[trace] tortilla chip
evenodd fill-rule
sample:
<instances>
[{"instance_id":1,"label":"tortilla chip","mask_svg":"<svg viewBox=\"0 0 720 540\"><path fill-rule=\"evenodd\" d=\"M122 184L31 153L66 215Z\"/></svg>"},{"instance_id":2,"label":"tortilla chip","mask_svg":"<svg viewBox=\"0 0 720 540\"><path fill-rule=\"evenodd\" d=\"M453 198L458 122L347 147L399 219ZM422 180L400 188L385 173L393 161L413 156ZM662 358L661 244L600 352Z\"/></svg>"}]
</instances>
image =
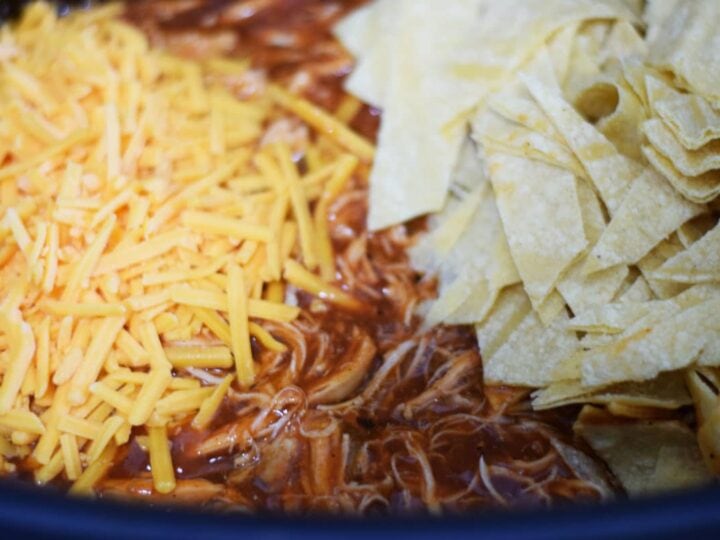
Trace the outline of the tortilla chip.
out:
<instances>
[{"instance_id":1,"label":"tortilla chip","mask_svg":"<svg viewBox=\"0 0 720 540\"><path fill-rule=\"evenodd\" d=\"M705 211L702 206L688 201L678 194L661 176L651 169L646 169L633 183L629 191L597 244L593 247L584 270L588 274L620 264L626 265L635 263L644 257L656 245L687 221Z\"/></svg>"},{"instance_id":2,"label":"tortilla chip","mask_svg":"<svg viewBox=\"0 0 720 540\"><path fill-rule=\"evenodd\" d=\"M649 313L658 306L660 301L640 303L613 303L595 306L584 312L580 312L568 322L568 329L582 332L620 334L634 323Z\"/></svg>"},{"instance_id":3,"label":"tortilla chip","mask_svg":"<svg viewBox=\"0 0 720 540\"><path fill-rule=\"evenodd\" d=\"M633 91L621 83L614 83L612 87L617 96L617 103L612 113L600 119L595 127L609 139L621 153L635 160L642 160L640 145L642 137L639 127L646 116L644 108L640 100Z\"/></svg>"},{"instance_id":4,"label":"tortilla chip","mask_svg":"<svg viewBox=\"0 0 720 540\"><path fill-rule=\"evenodd\" d=\"M442 323L467 324L482 321L492 306L499 291L503 288L518 282L520 278L513 262L495 203L494 196L488 183L481 186L480 198L476 211L471 217L466 229L460 236L440 265L440 289L438 299L433 303L425 321L429 325Z\"/></svg>"},{"instance_id":5,"label":"tortilla chip","mask_svg":"<svg viewBox=\"0 0 720 540\"><path fill-rule=\"evenodd\" d=\"M686 250L679 253L667 261L652 273L653 278L685 283L720 282L720 225L716 225L712 230Z\"/></svg>"},{"instance_id":6,"label":"tortilla chip","mask_svg":"<svg viewBox=\"0 0 720 540\"><path fill-rule=\"evenodd\" d=\"M696 359L707 342L720 333L720 321L715 314L720 307L720 301L715 298L690 307L651 326L646 326L633 332L626 332L611 344L587 351L583 354L582 367L582 380L584 385L595 386L616 382L649 380L664 371L669 371L686 367ZM677 328L684 328L683 332L678 332Z\"/></svg>"},{"instance_id":7,"label":"tortilla chip","mask_svg":"<svg viewBox=\"0 0 720 540\"><path fill-rule=\"evenodd\" d=\"M720 140L710 142L696 150L686 150L675 137L672 132L660 119L650 119L643 124L643 131L651 144L659 153L672 162L673 166L682 174L693 177L702 175L720 167ZM720 172L717 176L720 184Z\"/></svg>"},{"instance_id":8,"label":"tortilla chip","mask_svg":"<svg viewBox=\"0 0 720 540\"><path fill-rule=\"evenodd\" d=\"M586 121L565 101L561 95L534 79L526 77L524 81L532 95L554 124L583 165L611 214L619 207L630 184L637 174L637 166L629 159L621 155L609 141L596 128Z\"/></svg>"},{"instance_id":9,"label":"tortilla chip","mask_svg":"<svg viewBox=\"0 0 720 540\"><path fill-rule=\"evenodd\" d=\"M676 3L673 10L663 21L658 32L648 41L649 51L648 59L651 65L673 72L688 88L714 102L720 101L720 59L716 53L720 45L720 36L717 32L717 25L720 20L720 3L713 1L704 2L685 1Z\"/></svg>"},{"instance_id":10,"label":"tortilla chip","mask_svg":"<svg viewBox=\"0 0 720 540\"><path fill-rule=\"evenodd\" d=\"M472 121L473 137L487 149L496 150L516 156L529 158L571 171L577 175L584 175L584 169L574 155L564 143L512 122L491 110L485 110Z\"/></svg>"},{"instance_id":11,"label":"tortilla chip","mask_svg":"<svg viewBox=\"0 0 720 540\"><path fill-rule=\"evenodd\" d=\"M647 26L646 37L647 41L654 41L659 33L664 22L672 13L676 5L679 0L647 0L643 15L643 19Z\"/></svg>"},{"instance_id":12,"label":"tortilla chip","mask_svg":"<svg viewBox=\"0 0 720 540\"><path fill-rule=\"evenodd\" d=\"M565 329L567 315L560 316L547 328L533 310L525 317L508 339L493 355L484 357L484 380L490 384L506 384L531 387L544 386L554 381L552 374L558 364L579 349L579 343L574 332L570 332Z\"/></svg>"},{"instance_id":13,"label":"tortilla chip","mask_svg":"<svg viewBox=\"0 0 720 540\"><path fill-rule=\"evenodd\" d=\"M333 33L336 37L352 55L358 58L365 54L372 45L376 30L372 24L376 22L374 18L383 4L390 4L392 0L376 0L376 1L360 7L353 11L334 26Z\"/></svg>"},{"instance_id":14,"label":"tortilla chip","mask_svg":"<svg viewBox=\"0 0 720 540\"><path fill-rule=\"evenodd\" d=\"M670 160L661 154L652 146L646 145L642 147L643 153L652 166L657 170L672 184L675 189L688 199L697 203L704 203L716 198L720 193L720 174L716 171L712 171L696 177L690 177L682 175L674 166Z\"/></svg>"},{"instance_id":15,"label":"tortilla chip","mask_svg":"<svg viewBox=\"0 0 720 540\"><path fill-rule=\"evenodd\" d=\"M654 299L654 294L647 281L642 275L638 275L631 285L616 298L616 301L620 303L628 303L645 302Z\"/></svg>"},{"instance_id":16,"label":"tortilla chip","mask_svg":"<svg viewBox=\"0 0 720 540\"><path fill-rule=\"evenodd\" d=\"M532 131L543 135L547 138L564 144L564 139L557 131L549 119L538 105L532 99L516 95L514 91L505 91L489 97L488 108L511 122L524 126Z\"/></svg>"},{"instance_id":17,"label":"tortilla chip","mask_svg":"<svg viewBox=\"0 0 720 540\"><path fill-rule=\"evenodd\" d=\"M687 249L703 237L707 233L717 225L718 220L716 216L709 214L703 214L682 225L676 232L678 239L684 248Z\"/></svg>"},{"instance_id":18,"label":"tortilla chip","mask_svg":"<svg viewBox=\"0 0 720 540\"><path fill-rule=\"evenodd\" d=\"M452 123L459 115L473 106L487 90L490 79L471 79L454 74L450 66L476 49L479 18L471 16L480 4L480 0L459 0L438 10L434 2L416 2L412 0L393 0L393 8L400 10L399 27L392 52L387 87L383 100L385 113L379 135L379 142L370 181L370 204L368 225L371 230L378 230L426 213L440 210L444 205L453 169L465 135L464 124L460 122ZM447 38L442 40L433 39L439 32ZM423 189L416 188L419 177L423 182Z\"/></svg>"},{"instance_id":19,"label":"tortilla chip","mask_svg":"<svg viewBox=\"0 0 720 540\"><path fill-rule=\"evenodd\" d=\"M675 90L668 84L655 77L647 77L646 85L653 110L673 133L683 147L690 150L698 150L713 140L720 138L720 114L712 108L706 99L699 95L682 93Z\"/></svg>"},{"instance_id":20,"label":"tortilla chip","mask_svg":"<svg viewBox=\"0 0 720 540\"><path fill-rule=\"evenodd\" d=\"M691 369L686 373L687 386L695 405L696 415L698 424L701 425L711 417L718 405L718 396L714 388L708 382L704 369L697 370Z\"/></svg>"},{"instance_id":21,"label":"tortilla chip","mask_svg":"<svg viewBox=\"0 0 720 540\"><path fill-rule=\"evenodd\" d=\"M468 228L476 212L481 200L491 189L488 183L481 186L461 200L451 196L444 210L432 217L430 232L422 237L409 251L411 262L414 268L430 274L435 273L462 235Z\"/></svg>"},{"instance_id":22,"label":"tortilla chip","mask_svg":"<svg viewBox=\"0 0 720 540\"><path fill-rule=\"evenodd\" d=\"M334 34L356 59L355 67L344 83L345 89L364 101L378 107L382 106L389 73L391 57L387 52L393 50L391 43L395 38L400 10L390 10L389 7L394 3L390 0L378 0L359 8L343 19L332 29Z\"/></svg>"},{"instance_id":23,"label":"tortilla chip","mask_svg":"<svg viewBox=\"0 0 720 540\"><path fill-rule=\"evenodd\" d=\"M603 49L601 55L603 59L617 59L621 60L627 57L639 57L644 58L648 51L646 42L638 32L635 26L626 20L618 20L613 25L606 40L603 45Z\"/></svg>"},{"instance_id":24,"label":"tortilla chip","mask_svg":"<svg viewBox=\"0 0 720 540\"><path fill-rule=\"evenodd\" d=\"M712 481L712 477L702 463L702 457L694 433L683 423L676 421L621 421L587 405L573 428L608 465L630 495L639 495L703 485Z\"/></svg>"},{"instance_id":25,"label":"tortilla chip","mask_svg":"<svg viewBox=\"0 0 720 540\"><path fill-rule=\"evenodd\" d=\"M515 264L533 305L536 309L550 293L561 274L587 246L583 229L582 218L577 197L575 178L572 173L547 164L494 151L487 151L487 158L489 173L503 225Z\"/></svg>"},{"instance_id":26,"label":"tortilla chip","mask_svg":"<svg viewBox=\"0 0 720 540\"><path fill-rule=\"evenodd\" d=\"M489 317L481 323L475 325L478 344L483 360L492 356L509 338L520 323L531 310L531 306L528 298L521 285L514 285L501 291Z\"/></svg>"},{"instance_id":27,"label":"tortilla chip","mask_svg":"<svg viewBox=\"0 0 720 540\"><path fill-rule=\"evenodd\" d=\"M579 403L589 403L599 405L604 405L614 402L630 406L647 407L668 410L673 410L691 404L692 400L685 385L683 372L672 372L661 374L653 380L641 382L625 382L598 388L590 388L583 386L580 380L566 381L561 381L533 393L533 409L540 410Z\"/></svg>"},{"instance_id":28,"label":"tortilla chip","mask_svg":"<svg viewBox=\"0 0 720 540\"><path fill-rule=\"evenodd\" d=\"M573 44L580 25L577 23L570 24L558 30L548 43L548 49L555 72L556 78L559 84L563 86L569 70L573 48Z\"/></svg>"},{"instance_id":29,"label":"tortilla chip","mask_svg":"<svg viewBox=\"0 0 720 540\"><path fill-rule=\"evenodd\" d=\"M652 272L657 269L668 260L683 250L683 246L678 239L677 234L673 234L667 239L661 242L647 255L636 264L638 268L647 282L656 297L663 299L671 298L679 294L689 287L685 284L665 281L652 278Z\"/></svg>"},{"instance_id":30,"label":"tortilla chip","mask_svg":"<svg viewBox=\"0 0 720 540\"><path fill-rule=\"evenodd\" d=\"M583 274L582 269L585 263L585 258L576 261L567 271L557 284L557 288L574 314L585 311L592 306L610 302L622 285L629 272L628 268L624 266L618 266L587 276ZM590 245L594 245L600 237L605 229L605 221L600 202L587 181L579 180L577 184L578 200L581 208L585 233Z\"/></svg>"},{"instance_id":31,"label":"tortilla chip","mask_svg":"<svg viewBox=\"0 0 720 540\"><path fill-rule=\"evenodd\" d=\"M601 72L602 57L601 52L603 42L610 27L610 21L592 21L584 24L579 28L571 47L568 70L563 81L563 92L573 103L580 92L600 76Z\"/></svg>"},{"instance_id":32,"label":"tortilla chip","mask_svg":"<svg viewBox=\"0 0 720 540\"><path fill-rule=\"evenodd\" d=\"M615 491L611 485L608 477L608 473L600 463L575 447L564 443L553 437L550 441L553 447L567 465L579 479L591 484L597 489L603 499L609 499L613 497Z\"/></svg>"}]
</instances>

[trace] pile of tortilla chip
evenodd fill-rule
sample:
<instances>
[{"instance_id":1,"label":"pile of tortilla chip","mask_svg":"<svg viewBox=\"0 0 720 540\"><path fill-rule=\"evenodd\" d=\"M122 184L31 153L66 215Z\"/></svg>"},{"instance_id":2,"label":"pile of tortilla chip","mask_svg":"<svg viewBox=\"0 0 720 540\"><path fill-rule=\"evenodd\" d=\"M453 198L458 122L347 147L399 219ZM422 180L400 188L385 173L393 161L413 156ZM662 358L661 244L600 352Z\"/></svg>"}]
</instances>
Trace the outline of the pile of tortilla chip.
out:
<instances>
[{"instance_id":1,"label":"pile of tortilla chip","mask_svg":"<svg viewBox=\"0 0 720 540\"><path fill-rule=\"evenodd\" d=\"M339 24L336 34L359 59L346 85L349 91L384 110L377 155L371 178L370 227L376 230L430 212L430 230L411 250L414 266L439 280L439 296L423 308L427 324L474 324L483 358L485 383L533 387L533 406L542 409L577 403L586 404L575 429L604 458L631 494L703 483L710 477L701 462L720 475L720 64L720 2L713 0L588 1L580 0L377 0ZM679 421L680 408L695 404L698 434ZM647 439L652 446L625 443L628 437Z\"/></svg>"}]
</instances>

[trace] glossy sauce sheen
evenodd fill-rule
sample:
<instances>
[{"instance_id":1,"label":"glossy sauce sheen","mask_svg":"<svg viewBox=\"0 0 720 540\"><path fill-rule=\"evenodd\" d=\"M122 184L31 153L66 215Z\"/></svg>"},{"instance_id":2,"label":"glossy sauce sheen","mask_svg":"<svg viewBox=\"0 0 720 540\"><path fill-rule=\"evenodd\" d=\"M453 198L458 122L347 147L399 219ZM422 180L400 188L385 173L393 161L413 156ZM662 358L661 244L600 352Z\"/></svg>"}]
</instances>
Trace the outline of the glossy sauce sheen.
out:
<instances>
[{"instance_id":1,"label":"glossy sauce sheen","mask_svg":"<svg viewBox=\"0 0 720 540\"><path fill-rule=\"evenodd\" d=\"M366 231L367 193L362 173L332 207L330 227L338 263L338 281L368 307L363 313L346 313L300 293L297 298L304 311L298 322L284 327L265 326L290 349L284 354L271 353L254 344L254 357L263 367L253 394L232 392L208 430L196 431L184 423L171 429L173 460L179 482L175 494L166 497L153 493L147 454L141 447L141 430L118 454L117 463L99 487L103 496L147 496L152 501L173 500L224 507L231 505L257 510L358 512L455 511L511 505L547 505L561 500L598 499L601 491L578 477L553 448L553 440L580 447L572 436L573 409L541 414L531 411L525 391L514 389L483 390L481 363L472 327L439 327L422 334L412 309L434 294L433 283L410 270L405 253L423 221L377 233ZM350 57L334 42L329 29L342 15L363 2L355 0L249 0L244 2L180 0L130 3L128 17L172 49L188 55L201 54L204 46L251 59L270 78L294 87L316 103L332 111L342 100L341 81L353 66ZM361 340L372 341L376 351L360 385L337 403L311 404L314 389L356 359ZM373 140L378 126L379 112L363 107L350 125ZM263 422L256 421L263 408L270 411ZM391 360L396 362L381 380L380 375Z\"/></svg>"}]
</instances>

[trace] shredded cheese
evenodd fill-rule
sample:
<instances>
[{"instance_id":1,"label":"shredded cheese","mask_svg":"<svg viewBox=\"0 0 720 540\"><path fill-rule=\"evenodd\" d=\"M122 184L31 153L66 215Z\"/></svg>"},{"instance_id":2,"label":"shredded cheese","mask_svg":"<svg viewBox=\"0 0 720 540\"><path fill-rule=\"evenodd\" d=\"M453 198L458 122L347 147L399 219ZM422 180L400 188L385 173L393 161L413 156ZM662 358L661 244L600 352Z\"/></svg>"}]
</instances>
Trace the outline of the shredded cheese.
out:
<instances>
[{"instance_id":1,"label":"shredded cheese","mask_svg":"<svg viewBox=\"0 0 720 540\"><path fill-rule=\"evenodd\" d=\"M59 19L49 3L33 2L19 24L1 29L3 38L23 44L23 53L6 58L0 65L0 327L0 444L13 444L39 464L34 472L37 483L47 483L61 475L73 482L72 493L90 494L111 466L117 448L133 438L133 425L147 428L154 488L163 494L175 488L166 424L190 421L196 429L207 428L233 385L248 389L264 369L250 344L280 355L288 348L260 323L288 324L297 318L301 309L285 302L286 282L352 310L358 302L334 284L333 254L327 224L330 206L353 174L359 161L371 161L375 149L343 124L357 114L359 101L345 100L334 116L274 85L259 95L239 99L217 84L217 75L243 73L248 61L217 59L190 62L150 48L145 35L121 20L122 5L78 11ZM294 113L317 133L303 144L308 172L301 174L296 158L284 141L265 146L263 134L272 121ZM202 369L225 370L221 384L208 387Z\"/></svg>"}]
</instances>

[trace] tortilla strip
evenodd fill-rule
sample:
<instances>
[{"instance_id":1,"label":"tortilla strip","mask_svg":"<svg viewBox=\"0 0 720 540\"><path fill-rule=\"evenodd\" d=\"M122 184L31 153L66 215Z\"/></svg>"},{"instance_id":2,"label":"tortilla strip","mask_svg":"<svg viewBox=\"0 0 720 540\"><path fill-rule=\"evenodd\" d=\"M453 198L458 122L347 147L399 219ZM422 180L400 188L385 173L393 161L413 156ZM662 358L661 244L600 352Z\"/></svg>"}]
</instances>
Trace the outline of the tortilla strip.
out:
<instances>
[{"instance_id":1,"label":"tortilla strip","mask_svg":"<svg viewBox=\"0 0 720 540\"><path fill-rule=\"evenodd\" d=\"M514 285L501 291L489 316L482 322L475 325L478 344L484 362L491 358L508 339L531 309L531 305L522 285Z\"/></svg>"},{"instance_id":2,"label":"tortilla strip","mask_svg":"<svg viewBox=\"0 0 720 540\"><path fill-rule=\"evenodd\" d=\"M720 282L720 225L716 225L712 230L686 250L679 253L667 261L652 273L653 278L685 283Z\"/></svg>"},{"instance_id":3,"label":"tortilla strip","mask_svg":"<svg viewBox=\"0 0 720 540\"><path fill-rule=\"evenodd\" d=\"M486 91L489 81L485 79L468 79L448 68L477 48L479 17L472 17L483 0L459 0L450 4L436 0L417 2L413 0L393 0L393 8L401 11L398 30L391 55L388 85L383 99L385 112L380 130L378 148L370 180L370 205L368 224L371 230L381 229L426 213L440 210L444 205L451 177L464 136L463 122L451 123L463 112L471 108ZM439 32L447 38L442 40L433 39ZM423 189L417 189L417 179L422 179Z\"/></svg>"},{"instance_id":4,"label":"tortilla strip","mask_svg":"<svg viewBox=\"0 0 720 540\"><path fill-rule=\"evenodd\" d=\"M642 127L644 133L655 149L672 162L675 167L683 174L689 176L699 176L712 170L720 168L720 140L710 142L696 150L687 150L675 138L671 130L667 128L661 120L652 119L645 122Z\"/></svg>"},{"instance_id":5,"label":"tortilla strip","mask_svg":"<svg viewBox=\"0 0 720 540\"><path fill-rule=\"evenodd\" d=\"M582 163L611 214L618 209L631 182L637 175L637 167L632 161L621 155L602 133L584 119L565 101L560 93L549 88L533 78L524 77L524 81L532 95L554 124L556 128L564 137L568 145L574 152Z\"/></svg>"},{"instance_id":6,"label":"tortilla strip","mask_svg":"<svg viewBox=\"0 0 720 540\"><path fill-rule=\"evenodd\" d=\"M534 409L540 410L578 403L605 404L612 402L618 402L629 405L665 409L676 409L691 404L692 400L685 385L683 372L670 372L661 374L653 380L638 382L624 382L598 388L590 388L583 386L580 380L561 381L534 392L532 404Z\"/></svg>"},{"instance_id":7,"label":"tortilla strip","mask_svg":"<svg viewBox=\"0 0 720 540\"><path fill-rule=\"evenodd\" d=\"M686 85L695 92L715 102L720 101L720 59L716 53L720 45L720 36L717 32L717 27L720 22L720 3L715 1L700 2L694 1L676 2L673 11L666 16L658 32L654 34L648 43L649 49L648 63L660 69L671 71Z\"/></svg>"},{"instance_id":8,"label":"tortilla strip","mask_svg":"<svg viewBox=\"0 0 720 540\"><path fill-rule=\"evenodd\" d=\"M653 110L673 133L683 147L689 150L697 150L704 146L712 140L720 138L720 116L703 97L695 94L685 94L677 91L668 84L655 77L646 76L646 85Z\"/></svg>"},{"instance_id":9,"label":"tortilla strip","mask_svg":"<svg viewBox=\"0 0 720 540\"><path fill-rule=\"evenodd\" d=\"M559 317L548 327L544 325L534 311L530 311L509 337L492 356L484 358L484 381L490 384L506 384L522 386L541 387L556 381L552 374L558 365L581 347L575 333L566 330L567 315Z\"/></svg>"},{"instance_id":10,"label":"tortilla strip","mask_svg":"<svg viewBox=\"0 0 720 540\"><path fill-rule=\"evenodd\" d=\"M438 324L442 322L457 324L478 322L483 319L492 306L499 291L503 288L518 282L520 278L513 262L490 185L486 183L482 187L479 204L467 227L440 266L440 278L441 286L439 296L432 306L426 318L427 324Z\"/></svg>"},{"instance_id":11,"label":"tortilla strip","mask_svg":"<svg viewBox=\"0 0 720 540\"><path fill-rule=\"evenodd\" d=\"M617 302L622 303L645 302L654 299L654 294L647 281L641 274L634 281L621 295L617 297Z\"/></svg>"},{"instance_id":12,"label":"tortilla strip","mask_svg":"<svg viewBox=\"0 0 720 540\"><path fill-rule=\"evenodd\" d=\"M571 265L587 246L576 189L576 180L572 173L547 164L486 149L489 173L503 225L515 264L533 305L536 310L553 289L562 272Z\"/></svg>"},{"instance_id":13,"label":"tortilla strip","mask_svg":"<svg viewBox=\"0 0 720 540\"><path fill-rule=\"evenodd\" d=\"M642 137L639 127L646 116L644 108L640 100L632 90L622 81L598 83L600 89L604 86L606 90L611 92L611 98L615 98L616 104L611 113L599 119L597 126L598 130L609 139L621 153L637 161L642 159L640 148ZM593 90L598 88L592 86L584 91L574 102L582 113L583 109L582 101L588 98L592 99L595 94Z\"/></svg>"},{"instance_id":14,"label":"tortilla strip","mask_svg":"<svg viewBox=\"0 0 720 540\"><path fill-rule=\"evenodd\" d=\"M557 284L557 288L575 315L580 313L595 305L608 303L617 294L629 272L628 266L616 266L593 274L589 276L583 274L582 269L585 263L585 258L576 261L567 271ZM594 245L601 236L606 227L603 213L599 200L586 180L579 180L577 184L578 200L581 208L585 233L590 245Z\"/></svg>"},{"instance_id":15,"label":"tortilla strip","mask_svg":"<svg viewBox=\"0 0 720 540\"><path fill-rule=\"evenodd\" d=\"M583 271L589 274L620 264L634 264L647 254L656 245L687 221L703 212L705 207L688 201L678 194L657 172L648 168L634 181L622 204L617 210L607 228L598 242L593 248Z\"/></svg>"},{"instance_id":16,"label":"tortilla strip","mask_svg":"<svg viewBox=\"0 0 720 540\"><path fill-rule=\"evenodd\" d=\"M652 273L668 260L684 249L676 234L672 234L668 239L663 241L659 244L647 255L637 263L637 266L646 280L654 295L661 299L666 299L671 298L681 293L688 288L688 285L680 283L659 280L652 278Z\"/></svg>"},{"instance_id":17,"label":"tortilla strip","mask_svg":"<svg viewBox=\"0 0 720 540\"><path fill-rule=\"evenodd\" d=\"M609 345L600 347L583 353L582 366L582 380L584 385L593 386L630 380L637 381L652 379L661 372L684 368L694 361L708 341L720 333L720 322L716 315L720 305L720 300L715 298L688 308L656 324L628 334ZM678 332L676 328L683 328L684 332Z\"/></svg>"},{"instance_id":18,"label":"tortilla strip","mask_svg":"<svg viewBox=\"0 0 720 540\"><path fill-rule=\"evenodd\" d=\"M384 105L393 58L394 45L398 38L399 26L403 13L393 0L379 0L362 7L340 22L335 28L335 34L357 59L357 65L344 84L345 89L367 103L380 107Z\"/></svg>"},{"instance_id":19,"label":"tortilla strip","mask_svg":"<svg viewBox=\"0 0 720 540\"><path fill-rule=\"evenodd\" d=\"M476 116L473 122L473 136L486 147L490 147L520 157L525 157L544 162L551 165L572 171L576 175L584 175L584 170L578 160L563 142L559 142L542 134L507 120L491 110L487 110Z\"/></svg>"},{"instance_id":20,"label":"tortilla strip","mask_svg":"<svg viewBox=\"0 0 720 540\"><path fill-rule=\"evenodd\" d=\"M579 29L579 22L573 24L569 24L559 29L548 43L548 48L552 61L558 83L563 86L567 76L570 66L574 40Z\"/></svg>"},{"instance_id":21,"label":"tortilla strip","mask_svg":"<svg viewBox=\"0 0 720 540\"><path fill-rule=\"evenodd\" d=\"M720 193L720 172L716 171L711 171L696 177L691 177L685 176L676 169L670 160L661 154L653 147L645 144L642 148L643 153L652 166L662 174L672 185L675 189L688 199L697 203L704 203L709 202L717 197Z\"/></svg>"},{"instance_id":22,"label":"tortilla strip","mask_svg":"<svg viewBox=\"0 0 720 540\"><path fill-rule=\"evenodd\" d=\"M587 414L586 410L597 410L587 406L574 426L575 432L586 440L593 449L608 465L630 495L637 495L677 489L684 489L709 483L712 477L704 465L695 435L686 425L678 421L621 422L606 413Z\"/></svg>"}]
</instances>

